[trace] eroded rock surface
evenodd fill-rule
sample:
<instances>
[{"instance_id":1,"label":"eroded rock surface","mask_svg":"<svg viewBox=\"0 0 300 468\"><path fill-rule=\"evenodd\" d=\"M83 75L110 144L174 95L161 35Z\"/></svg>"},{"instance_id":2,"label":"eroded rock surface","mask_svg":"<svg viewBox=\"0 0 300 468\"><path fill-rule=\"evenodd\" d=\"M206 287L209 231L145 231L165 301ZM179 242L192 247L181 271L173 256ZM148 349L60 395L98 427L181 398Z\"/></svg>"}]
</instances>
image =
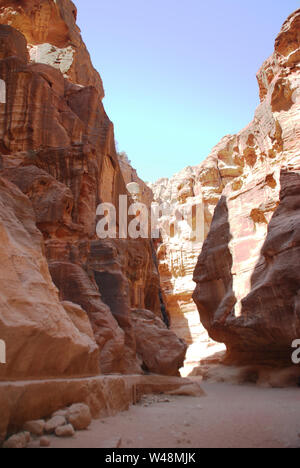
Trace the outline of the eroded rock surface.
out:
<instances>
[{"instance_id":1,"label":"eroded rock surface","mask_svg":"<svg viewBox=\"0 0 300 468\"><path fill-rule=\"evenodd\" d=\"M299 297L300 281L298 272L300 219L299 214L300 172L300 108L299 91L300 77L299 60L300 56L299 39L300 10L288 18L275 42L275 52L264 64L258 74L261 101L252 123L236 136L230 138L220 156L240 161L241 175L228 182L216 209L209 234L202 250L194 276L197 286L194 297L200 312L201 319L211 337L226 344L230 361L265 361L269 362L281 360L290 362L292 341L300 335Z\"/></svg>"},{"instance_id":2,"label":"eroded rock surface","mask_svg":"<svg viewBox=\"0 0 300 468\"><path fill-rule=\"evenodd\" d=\"M150 311L144 310L133 310L132 317L137 345L137 352L143 362L143 366L146 371L152 373L173 376L178 375L178 371L183 365L187 347L186 343L176 336L155 314Z\"/></svg>"},{"instance_id":3,"label":"eroded rock surface","mask_svg":"<svg viewBox=\"0 0 300 468\"><path fill-rule=\"evenodd\" d=\"M227 135L214 148L206 160L197 167L188 167L170 179L161 179L149 186L153 191L155 201L161 205L170 204L170 211L163 214L159 221L162 237L157 244L157 253L162 286L173 330L189 344L186 364L186 372L196 365L198 359L223 349L215 346L206 333L206 328L211 338L248 355L250 347L253 359L256 347L258 356L285 349L285 355L290 354L291 339L298 336L297 299L298 284L297 274L293 274L293 261L297 263L295 236L292 231L298 229L296 204L292 209L290 200L295 200L297 189L297 172L299 168L299 22L300 12L297 11L288 18L275 42L275 52L264 64L257 75L260 91L261 103L251 124L237 135ZM193 273L201 250L201 254L194 276L198 285L194 297L200 311L202 327L192 297L194 288ZM293 260L287 258L287 248L282 253L282 245L288 238ZM289 184L294 187L294 195L287 194ZM271 237L273 250L270 254L269 244ZM195 230L196 220L201 231ZM184 217L186 212L191 213L189 218ZM288 265L283 266L283 256ZM290 217L292 226L288 229ZM275 229L277 238L273 241Z\"/></svg>"},{"instance_id":4,"label":"eroded rock surface","mask_svg":"<svg viewBox=\"0 0 300 468\"><path fill-rule=\"evenodd\" d=\"M93 68L90 57L85 45L82 40L78 26L76 25L77 9L73 2L69 0L37 0L23 1L2 0L0 8L0 23L11 26L23 33L27 41L31 60L35 62L53 66L61 71L68 79L74 83L86 86L94 86L97 90L101 98L104 96L103 85L99 73Z\"/></svg>"},{"instance_id":5,"label":"eroded rock surface","mask_svg":"<svg viewBox=\"0 0 300 468\"><path fill-rule=\"evenodd\" d=\"M7 364L0 366L0 379L16 378L23 379L59 375L94 375L98 373L99 366L98 362L99 358L98 348L93 337L79 330L60 303L57 291L51 280L46 260L43 254L42 236L36 227L34 213L29 199L12 184L5 179L0 178L0 194L1 268L1 310L0 319L1 339L5 341L7 349ZM86 316L83 321L88 330L89 324Z\"/></svg>"},{"instance_id":6,"label":"eroded rock surface","mask_svg":"<svg viewBox=\"0 0 300 468\"><path fill-rule=\"evenodd\" d=\"M43 234L43 249L53 281L58 290L58 294L49 277L55 303L70 325L86 343L83 353L89 351L93 360L98 348L99 355L98 366L86 359L84 370L78 359L78 371L71 366L72 352L65 353L61 361L53 352L51 358L57 365L43 370L43 376L60 376L57 367L81 374L114 373L142 373L136 354L136 343L131 320L131 308L148 308L161 317L161 302L158 272L154 260L155 255L150 241L146 239L129 240L123 239L99 240L96 234L96 210L99 203L107 202L116 205L118 216L119 195L128 195L125 178L121 171L115 146L113 125L106 114L102 103L103 91L101 79L93 67L76 23L76 8L70 0L45 0L39 3L33 0L29 2L2 2L0 8L0 78L1 82L0 127L1 176L12 183L17 193L23 192L28 209L33 210L37 227ZM10 343L7 343L9 364L4 371L13 378L19 377L14 372ZM26 377L39 376L43 363L34 371L35 360L32 356L32 372ZM57 331L68 341L73 339L67 330L61 330ZM151 191L144 185L147 198L151 197ZM26 44L27 39L30 56L30 62ZM40 312L40 321L45 320Z\"/></svg>"},{"instance_id":7,"label":"eroded rock surface","mask_svg":"<svg viewBox=\"0 0 300 468\"><path fill-rule=\"evenodd\" d=\"M170 179L160 179L155 183L149 185L153 191L155 202L165 208L159 220L161 238L156 241L157 257L162 289L167 311L170 317L171 329L189 345L184 368L182 371L183 375L188 375L198 363L201 356L206 356L213 352L222 348L212 341L200 321L198 310L192 298L195 287L193 280L193 275L204 240L208 232L215 207L225 182L219 173L218 165L217 148L202 165L195 167L188 167ZM196 221L199 227L196 231Z\"/></svg>"}]
</instances>

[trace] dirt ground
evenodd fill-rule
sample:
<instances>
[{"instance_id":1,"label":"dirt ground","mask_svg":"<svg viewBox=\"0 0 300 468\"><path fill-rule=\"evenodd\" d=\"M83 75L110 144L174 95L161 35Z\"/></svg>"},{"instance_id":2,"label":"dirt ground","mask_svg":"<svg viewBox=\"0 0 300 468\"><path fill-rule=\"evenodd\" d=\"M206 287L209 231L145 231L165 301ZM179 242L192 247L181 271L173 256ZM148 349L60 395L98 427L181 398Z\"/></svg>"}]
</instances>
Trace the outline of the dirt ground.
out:
<instances>
[{"instance_id":1,"label":"dirt ground","mask_svg":"<svg viewBox=\"0 0 300 468\"><path fill-rule=\"evenodd\" d=\"M126 412L104 420L94 421L87 431L77 433L73 439L65 439L51 438L51 447L58 448L129 448L300 448L300 389L295 388L283 389L267 389L254 386L242 386L219 383L214 384L202 383L201 386L208 395L202 398L165 396L165 395L144 398L143 401Z\"/></svg>"}]
</instances>

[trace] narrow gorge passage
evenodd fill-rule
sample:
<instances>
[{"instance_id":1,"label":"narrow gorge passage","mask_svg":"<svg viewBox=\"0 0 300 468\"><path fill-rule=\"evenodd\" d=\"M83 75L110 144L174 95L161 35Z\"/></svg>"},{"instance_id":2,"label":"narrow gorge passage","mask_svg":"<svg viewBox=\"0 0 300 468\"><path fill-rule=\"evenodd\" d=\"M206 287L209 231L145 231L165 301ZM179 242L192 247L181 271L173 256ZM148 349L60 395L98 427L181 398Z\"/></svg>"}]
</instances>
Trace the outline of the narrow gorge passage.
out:
<instances>
[{"instance_id":1,"label":"narrow gorge passage","mask_svg":"<svg viewBox=\"0 0 300 468\"><path fill-rule=\"evenodd\" d=\"M0 448L106 448L113 449L170 448L181 449L247 447L300 448L300 272L300 9L292 12L274 35L274 48L257 73L259 102L252 121L240 132L224 136L204 159L199 149L206 139L206 132L197 127L195 143L198 152L195 166L188 150L180 154L181 171L153 182L144 182L116 141L117 132L129 133L140 142L149 91L146 85L136 84L132 97L125 71L134 79L143 67L118 67L119 100L130 97L120 131L122 112L115 114L116 125L108 118L107 109L113 112L112 101L105 98L103 81L92 62L112 49L117 30L108 28L110 3L85 1L90 7L68 0L0 0ZM91 57L83 40L76 16L90 9L92 13L83 25L86 34L95 16L109 32ZM169 111L166 95L159 93L161 103L146 131L158 154L163 143L159 128L168 124L162 108ZM147 4L155 18L149 34L150 19L141 5L144 25L143 38L150 38L152 59L167 42L153 47L162 17ZM146 57L147 44L130 36L137 30L128 26L117 51L131 38L130 53L140 50L139 61ZM176 56L176 100L177 106L183 85L177 81L190 52L186 47L183 56ZM169 139L188 147L188 140L174 123ZM160 165L141 154L140 159L151 175L154 165L160 178ZM130 1L125 22L140 26ZM136 111L142 87L145 102L144 117ZM196 19L185 10L188 33L200 33L189 26ZM176 38L185 22L174 14ZM286 12L286 4L273 12L277 23ZM137 113L140 126L130 128L127 120ZM171 149L164 156L172 169L175 165ZM206 87L195 88L205 103ZM205 6L192 1L192 6L199 14ZM182 2L173 3L172 12L182 8ZM209 66L198 71L202 77L209 73ZM171 73L168 69L167 88L171 88ZM221 40L230 40L228 27ZM223 121L231 119L228 108ZM236 13L239 26L243 16ZM186 106L196 99L186 98ZM130 62L129 50L123 56ZM204 114L195 108L191 114ZM238 64L242 71L242 55Z\"/></svg>"}]
</instances>

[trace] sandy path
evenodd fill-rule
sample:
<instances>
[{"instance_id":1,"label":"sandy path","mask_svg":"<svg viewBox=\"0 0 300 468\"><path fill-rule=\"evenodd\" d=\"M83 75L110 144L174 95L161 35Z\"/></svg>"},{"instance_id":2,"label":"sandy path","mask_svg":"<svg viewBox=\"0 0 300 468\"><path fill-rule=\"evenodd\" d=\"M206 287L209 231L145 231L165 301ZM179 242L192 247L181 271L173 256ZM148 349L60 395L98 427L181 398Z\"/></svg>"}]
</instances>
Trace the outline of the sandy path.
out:
<instances>
[{"instance_id":1,"label":"sandy path","mask_svg":"<svg viewBox=\"0 0 300 468\"><path fill-rule=\"evenodd\" d=\"M253 386L234 386L227 384L211 384L203 383L202 386L208 396L203 398L181 397L169 397L170 402L154 403L145 408L143 404L132 407L129 411L107 419L93 422L88 431L78 433L73 439L63 439L51 438L52 447L61 448L65 447L76 448L99 448L103 447L114 448L118 439L122 439L122 448L233 448L244 447L271 448L300 447L300 440L298 436L300 432L300 389L264 389Z\"/></svg>"}]
</instances>

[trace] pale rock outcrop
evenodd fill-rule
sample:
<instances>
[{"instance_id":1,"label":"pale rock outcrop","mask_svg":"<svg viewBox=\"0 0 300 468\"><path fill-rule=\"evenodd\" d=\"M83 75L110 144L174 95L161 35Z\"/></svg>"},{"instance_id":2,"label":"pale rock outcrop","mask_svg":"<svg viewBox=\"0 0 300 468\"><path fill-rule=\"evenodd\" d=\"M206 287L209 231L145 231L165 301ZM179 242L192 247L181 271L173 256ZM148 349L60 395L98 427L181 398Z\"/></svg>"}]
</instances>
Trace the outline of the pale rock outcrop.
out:
<instances>
[{"instance_id":1,"label":"pale rock outcrop","mask_svg":"<svg viewBox=\"0 0 300 468\"><path fill-rule=\"evenodd\" d=\"M194 297L200 312L201 320L213 339L226 343L228 362L290 363L292 341L300 336L300 322L298 300L300 287L299 268L299 223L300 157L300 102L299 95L300 75L299 60L300 56L299 35L300 13L299 9L288 18L275 42L275 52L265 63L258 74L261 102L250 125L230 140L226 156L240 161L242 172L232 183L228 182L216 209L210 232L202 250L194 276L197 286Z\"/></svg>"},{"instance_id":2,"label":"pale rock outcrop","mask_svg":"<svg viewBox=\"0 0 300 468\"><path fill-rule=\"evenodd\" d=\"M188 375L198 363L200 356L208 355L214 351L222 349L211 340L200 321L198 312L192 297L194 290L193 274L204 240L207 235L215 206L222 190L223 183L217 165L219 161L214 155L198 167L188 167L170 179L161 179L153 184L149 184L154 194L154 201L164 209L158 222L161 238L155 241L161 285L166 306L170 319L171 329L188 344L188 350L184 367L181 371L183 375Z\"/></svg>"},{"instance_id":3,"label":"pale rock outcrop","mask_svg":"<svg viewBox=\"0 0 300 468\"><path fill-rule=\"evenodd\" d=\"M75 433L74 427L70 424L67 425L58 427L57 427L55 431L55 435L58 437L72 437L76 434Z\"/></svg>"},{"instance_id":4,"label":"pale rock outcrop","mask_svg":"<svg viewBox=\"0 0 300 468\"><path fill-rule=\"evenodd\" d=\"M187 379L158 375L132 375L128 376L99 376L91 378L75 379L56 379L16 382L0 382L0 405L1 409L0 428L0 445L8 434L16 433L21 430L26 422L32 418L39 419L45 415L60 416L66 417L67 409L59 410L70 406L75 403L85 403L90 409L93 418L103 418L115 415L119 412L128 410L130 404L135 404L140 401L141 397L146 394L167 394L175 391L179 394L185 394L193 391L195 396L204 396L204 392L197 383Z\"/></svg>"},{"instance_id":5,"label":"pale rock outcrop","mask_svg":"<svg viewBox=\"0 0 300 468\"><path fill-rule=\"evenodd\" d=\"M123 177L127 187L131 183L137 183L139 187L139 193L140 197L139 201L143 203L148 207L150 207L153 200L153 193L151 189L144 181L139 178L136 170L132 167L130 162L127 157L126 153L118 153L118 158Z\"/></svg>"},{"instance_id":6,"label":"pale rock outcrop","mask_svg":"<svg viewBox=\"0 0 300 468\"><path fill-rule=\"evenodd\" d=\"M0 8L0 24L9 25L20 31L25 37L27 41L31 60L40 63L53 66L60 70L71 82L85 86L94 86L98 91L100 98L104 98L104 93L102 81L98 72L94 69L88 52L85 45L82 40L80 30L76 24L77 13L77 9L73 2L69 0L40 0L20 1L2 0Z\"/></svg>"}]
</instances>

